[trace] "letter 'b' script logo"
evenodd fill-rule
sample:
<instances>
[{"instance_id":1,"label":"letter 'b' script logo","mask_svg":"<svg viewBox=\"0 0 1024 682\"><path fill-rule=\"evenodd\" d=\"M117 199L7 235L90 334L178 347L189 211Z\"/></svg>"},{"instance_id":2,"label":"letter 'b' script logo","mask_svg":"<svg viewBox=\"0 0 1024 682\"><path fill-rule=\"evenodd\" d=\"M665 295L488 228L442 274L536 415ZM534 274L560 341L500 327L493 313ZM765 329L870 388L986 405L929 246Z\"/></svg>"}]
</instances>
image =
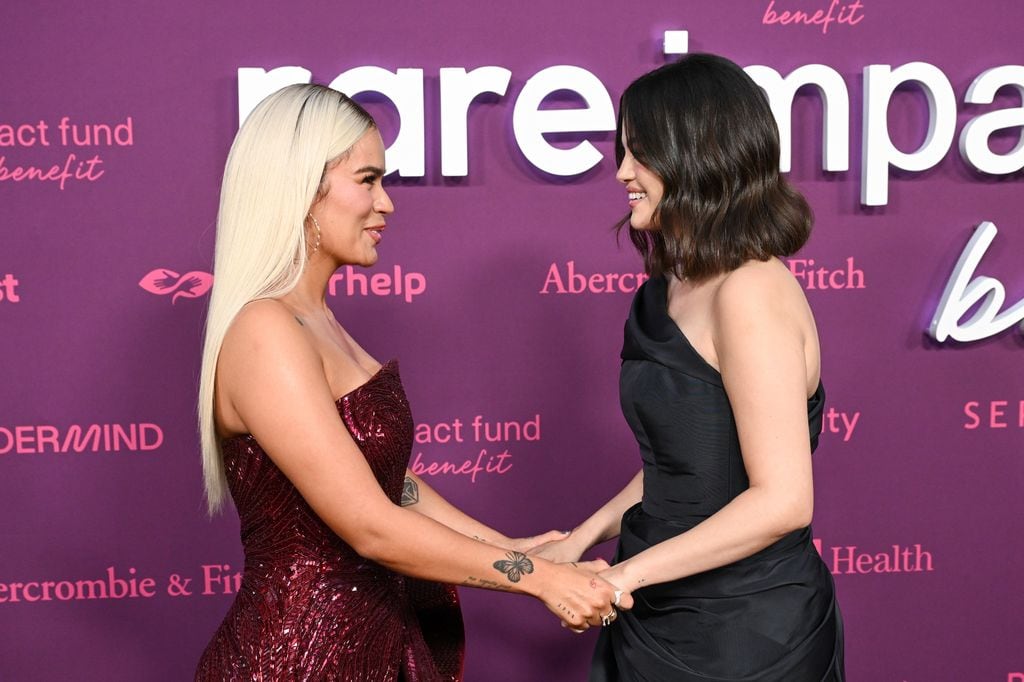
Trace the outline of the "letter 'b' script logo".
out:
<instances>
[{"instance_id":1,"label":"letter 'b' script logo","mask_svg":"<svg viewBox=\"0 0 1024 682\"><path fill-rule=\"evenodd\" d=\"M150 293L158 295L167 295L172 294L172 305L179 298L198 298L208 292L212 285L213 277L210 273L199 271L191 271L181 275L171 269L159 268L150 272L139 281L139 286Z\"/></svg>"}]
</instances>

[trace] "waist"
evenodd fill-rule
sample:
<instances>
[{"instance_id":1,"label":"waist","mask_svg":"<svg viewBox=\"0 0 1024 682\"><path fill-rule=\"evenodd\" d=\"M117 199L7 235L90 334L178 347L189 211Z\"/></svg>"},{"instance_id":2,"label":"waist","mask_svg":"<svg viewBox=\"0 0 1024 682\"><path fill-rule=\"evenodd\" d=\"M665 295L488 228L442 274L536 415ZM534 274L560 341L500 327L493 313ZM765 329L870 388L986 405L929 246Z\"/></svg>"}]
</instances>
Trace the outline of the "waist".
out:
<instances>
[{"instance_id":1,"label":"waist","mask_svg":"<svg viewBox=\"0 0 1024 682\"><path fill-rule=\"evenodd\" d=\"M320 554L311 554L304 551L273 554L261 551L251 551L247 548L245 552L245 565L241 584L269 586L276 585L285 591L294 592L304 586L310 586L328 592L352 592L357 591L390 592L403 595L406 591L406 578L382 565L360 556L353 551L346 553L327 551Z\"/></svg>"}]
</instances>

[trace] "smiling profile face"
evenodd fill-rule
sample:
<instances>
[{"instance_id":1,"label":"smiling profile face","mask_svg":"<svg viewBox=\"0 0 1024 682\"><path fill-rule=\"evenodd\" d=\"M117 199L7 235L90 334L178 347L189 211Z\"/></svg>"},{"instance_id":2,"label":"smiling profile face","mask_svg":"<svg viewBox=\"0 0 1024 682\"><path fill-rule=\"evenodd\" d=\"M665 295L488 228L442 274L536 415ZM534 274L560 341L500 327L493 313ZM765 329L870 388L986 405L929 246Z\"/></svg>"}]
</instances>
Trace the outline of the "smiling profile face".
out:
<instances>
[{"instance_id":1,"label":"smiling profile face","mask_svg":"<svg viewBox=\"0 0 1024 682\"><path fill-rule=\"evenodd\" d=\"M381 241L385 223L385 216L393 212L394 207L382 184L385 160L383 143L377 128L371 128L324 174L328 192L310 208L310 212L319 224L321 230L319 251L336 259L339 264L369 266L378 262L377 246Z\"/></svg>"},{"instance_id":2,"label":"smiling profile face","mask_svg":"<svg viewBox=\"0 0 1024 682\"><path fill-rule=\"evenodd\" d=\"M629 220L632 227L639 230L651 230L660 229L655 220L656 211L664 193L664 185L661 179L634 157L627 143L624 129L621 137L624 154L616 174L616 179L625 184L631 211Z\"/></svg>"}]
</instances>

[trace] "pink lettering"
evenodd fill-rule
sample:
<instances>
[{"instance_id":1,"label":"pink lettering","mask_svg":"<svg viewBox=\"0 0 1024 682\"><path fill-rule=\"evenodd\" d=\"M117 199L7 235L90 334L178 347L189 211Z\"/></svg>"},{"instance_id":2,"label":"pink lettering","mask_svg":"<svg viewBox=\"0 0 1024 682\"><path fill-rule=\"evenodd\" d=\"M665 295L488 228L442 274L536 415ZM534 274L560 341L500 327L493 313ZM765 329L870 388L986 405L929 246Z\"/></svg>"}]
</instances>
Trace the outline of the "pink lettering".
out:
<instances>
[{"instance_id":1,"label":"pink lettering","mask_svg":"<svg viewBox=\"0 0 1024 682\"><path fill-rule=\"evenodd\" d=\"M391 292L391 279L387 274L381 273L376 273L371 277L370 284L371 292L375 295L385 295Z\"/></svg>"},{"instance_id":2,"label":"pink lettering","mask_svg":"<svg viewBox=\"0 0 1024 682\"><path fill-rule=\"evenodd\" d=\"M155 580L151 578L144 578L139 581L138 588L138 592L141 597L150 598L155 596Z\"/></svg>"},{"instance_id":3,"label":"pink lettering","mask_svg":"<svg viewBox=\"0 0 1024 682\"><path fill-rule=\"evenodd\" d=\"M831 573L836 574L850 574L922 572L933 572L933 563L931 553L923 549L919 543L909 547L893 544L890 552L868 553L857 552L857 546L833 547Z\"/></svg>"},{"instance_id":4,"label":"pink lettering","mask_svg":"<svg viewBox=\"0 0 1024 682\"><path fill-rule=\"evenodd\" d=\"M856 0L846 8L849 12L845 20L843 18L841 13L839 18L838 23L846 23L850 25L857 25L864 19L863 15L856 17L854 16L858 10L864 8L860 0Z\"/></svg>"},{"instance_id":5,"label":"pink lettering","mask_svg":"<svg viewBox=\"0 0 1024 682\"><path fill-rule=\"evenodd\" d=\"M242 575L240 571L230 575L231 566L227 564L202 565L204 581L204 588L201 594L206 595L220 594L227 595L237 593L241 586Z\"/></svg>"},{"instance_id":6,"label":"pink lettering","mask_svg":"<svg viewBox=\"0 0 1024 682\"><path fill-rule=\"evenodd\" d=\"M977 428L981 422L980 418L975 410L979 407L979 401L968 401L964 406L964 414L972 420L964 423L963 428L967 430L972 430Z\"/></svg>"},{"instance_id":7,"label":"pink lettering","mask_svg":"<svg viewBox=\"0 0 1024 682\"><path fill-rule=\"evenodd\" d=\"M133 142L133 122L132 117L126 117L125 122L112 127L105 123L87 124L70 123L70 116L63 116L58 126L61 136L62 145L89 146L103 145L108 146L131 146Z\"/></svg>"},{"instance_id":8,"label":"pink lettering","mask_svg":"<svg viewBox=\"0 0 1024 682\"><path fill-rule=\"evenodd\" d=\"M75 588L73 584L67 581L61 581L55 585L55 594L58 599L64 601L68 601L74 599L75 593Z\"/></svg>"},{"instance_id":9,"label":"pink lettering","mask_svg":"<svg viewBox=\"0 0 1024 682\"><path fill-rule=\"evenodd\" d=\"M401 266L396 265L391 273L377 272L368 279L366 274L357 271L351 266L345 266L342 271L333 275L329 280L328 291L331 296L337 296L340 288L347 296L372 294L378 296L392 295L401 296L406 303L411 303L414 298L426 292L427 284L425 274L417 272L403 272Z\"/></svg>"},{"instance_id":10,"label":"pink lettering","mask_svg":"<svg viewBox=\"0 0 1024 682\"><path fill-rule=\"evenodd\" d=\"M137 596L134 593L134 580L132 580L130 585L128 581L115 576L115 570L112 566L107 569L109 592L110 599L119 599L131 596L132 597ZM134 575L135 569L130 567L129 574Z\"/></svg>"},{"instance_id":11,"label":"pink lettering","mask_svg":"<svg viewBox=\"0 0 1024 682\"><path fill-rule=\"evenodd\" d=\"M638 285L647 279L647 275L643 273L594 273L587 275L577 271L575 261L566 261L564 276L557 263L551 263L539 293L544 294L554 293L559 294L608 293L627 293L635 291ZM636 282L631 284L626 282Z\"/></svg>"},{"instance_id":12,"label":"pink lettering","mask_svg":"<svg viewBox=\"0 0 1024 682\"><path fill-rule=\"evenodd\" d=\"M961 427L967 430L975 430L982 426L989 429L1024 428L1024 399L1015 401L1005 400L975 401L969 401L964 404L963 413L967 418Z\"/></svg>"},{"instance_id":13,"label":"pink lettering","mask_svg":"<svg viewBox=\"0 0 1024 682\"><path fill-rule=\"evenodd\" d=\"M1006 428L1008 425L1005 419L1001 419L1005 416L1005 408L1008 404L1009 401L1001 400L990 402L990 417L989 424L990 428Z\"/></svg>"},{"instance_id":14,"label":"pink lettering","mask_svg":"<svg viewBox=\"0 0 1024 682\"><path fill-rule=\"evenodd\" d=\"M37 427L38 452L43 453L47 445L51 446L51 452L59 452L59 445L58 440L59 432L57 428L47 425L41 425Z\"/></svg>"},{"instance_id":15,"label":"pink lettering","mask_svg":"<svg viewBox=\"0 0 1024 682\"><path fill-rule=\"evenodd\" d=\"M443 422L437 424L432 427L430 424L423 423L416 425L414 438L417 444L438 443L447 443L453 440L460 443L464 442L462 431L463 424L460 419L455 418L451 423Z\"/></svg>"},{"instance_id":16,"label":"pink lettering","mask_svg":"<svg viewBox=\"0 0 1024 682\"><path fill-rule=\"evenodd\" d=\"M19 426L15 428L16 451L20 453L32 453L36 452L35 447L34 428L30 426Z\"/></svg>"},{"instance_id":17,"label":"pink lettering","mask_svg":"<svg viewBox=\"0 0 1024 682\"><path fill-rule=\"evenodd\" d=\"M833 269L824 267L814 268L815 259L792 258L786 262L791 273L801 284L806 290L865 289L864 272L855 266L855 261L853 257L847 257L845 267Z\"/></svg>"},{"instance_id":18,"label":"pink lettering","mask_svg":"<svg viewBox=\"0 0 1024 682\"><path fill-rule=\"evenodd\" d=\"M136 568L129 568L127 579L116 576L115 567L107 567L104 579L87 579L75 581L14 582L7 584L0 584L0 602L31 602L56 600L60 601L106 599L147 598L155 595L156 580L149 578L136 579Z\"/></svg>"},{"instance_id":19,"label":"pink lettering","mask_svg":"<svg viewBox=\"0 0 1024 682\"><path fill-rule=\"evenodd\" d=\"M442 474L459 475L469 475L471 483L475 483L479 474L491 474L504 475L512 468L513 464L510 460L512 455L506 450L494 455L489 455L487 449L482 449L478 454L475 460L467 459L459 463L448 461L432 462L428 464L424 464L422 452L417 452L409 468L415 474L420 476L425 475L433 476Z\"/></svg>"},{"instance_id":20,"label":"pink lettering","mask_svg":"<svg viewBox=\"0 0 1024 682\"><path fill-rule=\"evenodd\" d=\"M108 598L107 583L101 580L82 580L76 582L77 592L80 599L104 599ZM55 583L49 582L44 584L44 592L49 593L49 587Z\"/></svg>"},{"instance_id":21,"label":"pink lettering","mask_svg":"<svg viewBox=\"0 0 1024 682\"><path fill-rule=\"evenodd\" d=\"M14 182L20 182L24 180L50 181L59 182L59 189L63 191L68 180L73 179L94 182L100 179L106 171L98 167L102 164L102 160L98 155L86 160L78 161L75 153L69 153L62 167L58 165L51 166L46 172L41 168L33 166L17 166L12 169L6 166L6 156L0 156L0 182L10 180Z\"/></svg>"},{"instance_id":22,"label":"pink lettering","mask_svg":"<svg viewBox=\"0 0 1024 682\"><path fill-rule=\"evenodd\" d=\"M8 124L0 124L0 147L19 145L23 147L32 147L38 143L42 146L51 146L46 135L49 126L41 119L37 124L21 124L16 127Z\"/></svg>"},{"instance_id":23,"label":"pink lettering","mask_svg":"<svg viewBox=\"0 0 1024 682\"><path fill-rule=\"evenodd\" d=\"M164 440L163 430L157 425L150 423L144 423L139 425L139 449L143 451L149 451L154 450L160 447Z\"/></svg>"},{"instance_id":24,"label":"pink lettering","mask_svg":"<svg viewBox=\"0 0 1024 682\"><path fill-rule=\"evenodd\" d=\"M834 23L838 25L843 24L854 26L860 23L864 18L863 14L857 17L857 11L863 9L863 4L858 0L848 4L840 5L840 0L831 0L827 9L818 9L812 13L802 10L776 10L775 0L770 0L762 17L762 25L768 25L779 24L784 26L793 24L821 26L822 35L827 35L830 25Z\"/></svg>"},{"instance_id":25,"label":"pink lettering","mask_svg":"<svg viewBox=\"0 0 1024 682\"><path fill-rule=\"evenodd\" d=\"M849 442L857 426L861 413L858 411L853 413L849 413L836 410L834 407L830 407L828 411L823 415L823 428L825 432L835 434L843 434L843 442Z\"/></svg>"},{"instance_id":26,"label":"pink lettering","mask_svg":"<svg viewBox=\"0 0 1024 682\"><path fill-rule=\"evenodd\" d=\"M21 300L19 295L16 290L19 282L12 274L7 273L0 282L0 301L6 300L12 303L17 303Z\"/></svg>"},{"instance_id":27,"label":"pink lettering","mask_svg":"<svg viewBox=\"0 0 1024 682\"><path fill-rule=\"evenodd\" d=\"M35 582L30 582L23 585L22 594L25 602L34 602L39 601L40 597L39 597L38 593L34 596L30 594L29 589L34 587L38 589L39 584Z\"/></svg>"}]
</instances>

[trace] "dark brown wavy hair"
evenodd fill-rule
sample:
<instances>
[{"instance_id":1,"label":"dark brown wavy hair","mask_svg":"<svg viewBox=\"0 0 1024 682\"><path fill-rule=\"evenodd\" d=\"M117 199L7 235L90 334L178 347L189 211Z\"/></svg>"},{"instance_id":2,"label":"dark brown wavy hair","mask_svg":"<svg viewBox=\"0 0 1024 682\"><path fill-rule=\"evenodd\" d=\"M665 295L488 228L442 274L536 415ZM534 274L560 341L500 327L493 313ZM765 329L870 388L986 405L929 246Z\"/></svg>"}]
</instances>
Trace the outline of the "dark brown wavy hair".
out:
<instances>
[{"instance_id":1,"label":"dark brown wavy hair","mask_svg":"<svg viewBox=\"0 0 1024 682\"><path fill-rule=\"evenodd\" d=\"M814 219L807 201L779 175L779 133L765 93L740 67L728 60L712 54L691 54L644 75L630 84L620 99L616 140L616 158L619 165L624 157L623 136L635 159L661 179L665 192L654 213L652 230L629 229L630 240L643 257L648 275L657 276L668 273L697 282L734 269L749 260L791 255L805 244ZM617 226L620 231L629 221L628 215Z\"/></svg>"}]
</instances>

